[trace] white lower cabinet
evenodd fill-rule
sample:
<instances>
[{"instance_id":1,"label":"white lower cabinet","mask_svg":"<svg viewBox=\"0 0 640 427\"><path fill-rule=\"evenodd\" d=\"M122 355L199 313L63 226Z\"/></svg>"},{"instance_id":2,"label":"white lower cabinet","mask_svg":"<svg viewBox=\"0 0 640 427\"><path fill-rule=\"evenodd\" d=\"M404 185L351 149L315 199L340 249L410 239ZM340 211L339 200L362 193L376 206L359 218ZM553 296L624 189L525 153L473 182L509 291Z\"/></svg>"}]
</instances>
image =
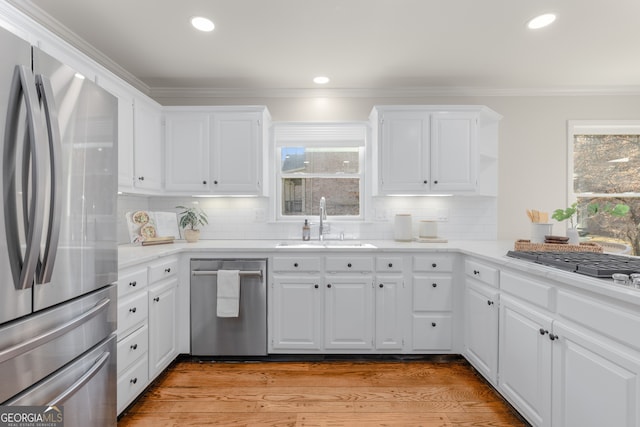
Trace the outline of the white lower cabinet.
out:
<instances>
[{"instance_id":1,"label":"white lower cabinet","mask_svg":"<svg viewBox=\"0 0 640 427\"><path fill-rule=\"evenodd\" d=\"M375 304L375 348L378 350L390 350L401 351L404 347L404 334L405 324L404 320L406 312L403 302L404 280L402 276L396 276L378 275L374 284Z\"/></svg>"},{"instance_id":2,"label":"white lower cabinet","mask_svg":"<svg viewBox=\"0 0 640 427\"><path fill-rule=\"evenodd\" d=\"M552 318L535 309L508 296L502 295L500 301L499 375L499 389L527 420L536 426L551 426L551 378L552 334Z\"/></svg>"},{"instance_id":3,"label":"white lower cabinet","mask_svg":"<svg viewBox=\"0 0 640 427\"><path fill-rule=\"evenodd\" d=\"M177 285L178 283L176 278L168 279L150 287L149 293L149 375L152 379L171 363L178 354L177 347Z\"/></svg>"},{"instance_id":4,"label":"white lower cabinet","mask_svg":"<svg viewBox=\"0 0 640 427\"><path fill-rule=\"evenodd\" d=\"M351 277L340 276L326 277L327 282L324 289L325 301L325 312L324 318L325 332L324 347L329 350L371 350L373 346L373 280L371 276L363 276L355 275Z\"/></svg>"},{"instance_id":5,"label":"white lower cabinet","mask_svg":"<svg viewBox=\"0 0 640 427\"><path fill-rule=\"evenodd\" d=\"M553 412L552 426L558 426L602 427L600 426L637 427L640 423L640 353L584 329L571 327L561 322L554 322L553 333L557 338L553 344L553 372L552 379Z\"/></svg>"},{"instance_id":6,"label":"white lower cabinet","mask_svg":"<svg viewBox=\"0 0 640 427\"><path fill-rule=\"evenodd\" d=\"M467 359L488 381L497 387L498 369L498 357L499 293L498 289L492 288L467 279L465 294L465 309L466 318L465 333L466 337L464 354Z\"/></svg>"},{"instance_id":7,"label":"white lower cabinet","mask_svg":"<svg viewBox=\"0 0 640 427\"><path fill-rule=\"evenodd\" d=\"M318 351L322 350L322 312L323 302L319 276L301 277L286 277L275 276L272 286L272 328L269 332L271 336L271 347L275 350L295 351L299 350Z\"/></svg>"}]
</instances>

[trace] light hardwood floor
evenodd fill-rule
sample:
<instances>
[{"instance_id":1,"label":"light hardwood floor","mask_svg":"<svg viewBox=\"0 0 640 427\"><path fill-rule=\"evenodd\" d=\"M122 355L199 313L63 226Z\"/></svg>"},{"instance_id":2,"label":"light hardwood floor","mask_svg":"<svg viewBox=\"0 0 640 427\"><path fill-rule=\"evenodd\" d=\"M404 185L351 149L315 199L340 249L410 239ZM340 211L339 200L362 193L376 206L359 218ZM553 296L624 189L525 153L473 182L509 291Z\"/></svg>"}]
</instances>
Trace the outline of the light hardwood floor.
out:
<instances>
[{"instance_id":1,"label":"light hardwood floor","mask_svg":"<svg viewBox=\"0 0 640 427\"><path fill-rule=\"evenodd\" d=\"M489 385L462 358L444 361L333 361L311 362L246 362L242 363L182 361L176 363L154 383L144 396L121 417L117 427L158 426L199 426L204 425L227 426L433 426L527 426Z\"/></svg>"}]
</instances>

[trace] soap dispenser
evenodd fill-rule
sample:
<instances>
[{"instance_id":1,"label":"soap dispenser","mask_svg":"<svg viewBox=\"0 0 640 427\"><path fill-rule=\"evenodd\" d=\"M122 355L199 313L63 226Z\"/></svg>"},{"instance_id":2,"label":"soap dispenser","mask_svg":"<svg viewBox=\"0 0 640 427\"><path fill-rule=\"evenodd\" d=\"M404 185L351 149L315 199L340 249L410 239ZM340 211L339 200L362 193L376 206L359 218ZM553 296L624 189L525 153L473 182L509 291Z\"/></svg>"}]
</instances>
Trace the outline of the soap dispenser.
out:
<instances>
[{"instance_id":1,"label":"soap dispenser","mask_svg":"<svg viewBox=\"0 0 640 427\"><path fill-rule=\"evenodd\" d=\"M303 226L302 229L302 240L305 241L309 241L310 239L310 227L307 219L306 218Z\"/></svg>"}]
</instances>

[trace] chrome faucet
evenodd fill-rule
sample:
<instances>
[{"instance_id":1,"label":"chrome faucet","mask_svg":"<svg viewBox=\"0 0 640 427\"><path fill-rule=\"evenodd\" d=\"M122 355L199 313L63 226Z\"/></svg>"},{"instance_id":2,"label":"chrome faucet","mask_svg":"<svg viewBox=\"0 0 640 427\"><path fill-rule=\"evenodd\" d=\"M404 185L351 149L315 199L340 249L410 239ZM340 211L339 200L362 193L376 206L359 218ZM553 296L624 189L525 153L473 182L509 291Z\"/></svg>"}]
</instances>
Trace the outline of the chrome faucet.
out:
<instances>
[{"instance_id":1,"label":"chrome faucet","mask_svg":"<svg viewBox=\"0 0 640 427\"><path fill-rule=\"evenodd\" d=\"M325 197L321 197L320 199L319 206L319 240L321 241L323 240L324 228L324 221L327 219L326 214L326 201Z\"/></svg>"}]
</instances>

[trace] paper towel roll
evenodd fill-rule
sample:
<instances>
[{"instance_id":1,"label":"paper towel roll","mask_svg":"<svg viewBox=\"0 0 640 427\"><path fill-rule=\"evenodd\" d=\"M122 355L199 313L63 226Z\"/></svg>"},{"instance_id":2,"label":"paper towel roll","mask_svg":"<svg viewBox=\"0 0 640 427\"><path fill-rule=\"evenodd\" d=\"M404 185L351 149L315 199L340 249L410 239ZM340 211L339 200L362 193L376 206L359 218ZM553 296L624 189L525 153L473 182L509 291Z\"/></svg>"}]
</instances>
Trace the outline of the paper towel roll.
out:
<instances>
[{"instance_id":1,"label":"paper towel roll","mask_svg":"<svg viewBox=\"0 0 640 427\"><path fill-rule=\"evenodd\" d=\"M398 214L395 216L394 227L394 236L396 241L410 241L413 239L412 224L412 216L409 214Z\"/></svg>"},{"instance_id":2,"label":"paper towel roll","mask_svg":"<svg viewBox=\"0 0 640 427\"><path fill-rule=\"evenodd\" d=\"M419 237L426 238L434 238L438 236L438 226L437 222L433 221L421 220L419 227Z\"/></svg>"}]
</instances>

